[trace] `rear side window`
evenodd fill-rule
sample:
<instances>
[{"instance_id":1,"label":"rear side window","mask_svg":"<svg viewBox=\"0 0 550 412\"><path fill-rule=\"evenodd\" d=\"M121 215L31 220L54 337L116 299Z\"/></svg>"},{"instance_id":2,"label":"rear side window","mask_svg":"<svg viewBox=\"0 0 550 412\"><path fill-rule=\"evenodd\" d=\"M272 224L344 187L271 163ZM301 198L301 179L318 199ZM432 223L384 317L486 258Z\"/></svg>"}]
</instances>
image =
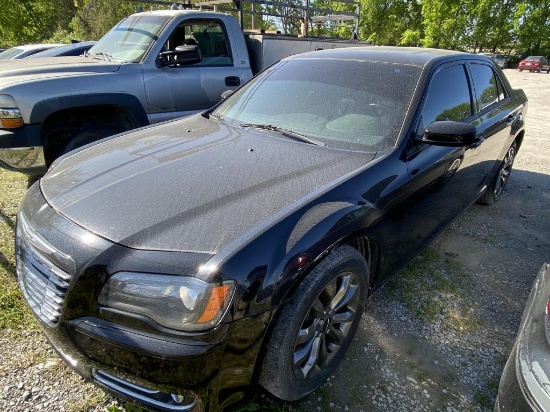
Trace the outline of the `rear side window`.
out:
<instances>
[{"instance_id":1,"label":"rear side window","mask_svg":"<svg viewBox=\"0 0 550 412\"><path fill-rule=\"evenodd\" d=\"M435 121L462 121L472 115L472 106L469 86L464 66L461 64L453 66L446 67L436 73L433 77L429 85L426 100L422 112L422 120L419 128L419 132L423 133L424 129L430 124Z\"/></svg>"},{"instance_id":2,"label":"rear side window","mask_svg":"<svg viewBox=\"0 0 550 412\"><path fill-rule=\"evenodd\" d=\"M505 89L491 67L483 64L471 64L470 69L472 76L476 98L480 111L494 103L499 101L505 98Z\"/></svg>"}]
</instances>

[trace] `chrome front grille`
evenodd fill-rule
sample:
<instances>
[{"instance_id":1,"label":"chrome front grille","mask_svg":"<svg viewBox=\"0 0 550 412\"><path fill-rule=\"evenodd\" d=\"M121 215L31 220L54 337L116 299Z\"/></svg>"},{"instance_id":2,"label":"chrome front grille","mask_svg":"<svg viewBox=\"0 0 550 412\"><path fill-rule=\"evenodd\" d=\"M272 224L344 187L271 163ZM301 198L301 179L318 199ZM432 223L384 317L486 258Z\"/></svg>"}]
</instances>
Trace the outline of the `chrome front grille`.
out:
<instances>
[{"instance_id":1,"label":"chrome front grille","mask_svg":"<svg viewBox=\"0 0 550 412\"><path fill-rule=\"evenodd\" d=\"M70 258L55 249L45 240L34 232L21 213L18 218L16 237L17 274L23 294L29 305L34 312L46 325L53 327L58 323L71 278L71 274L57 265L54 261L70 260Z\"/></svg>"}]
</instances>

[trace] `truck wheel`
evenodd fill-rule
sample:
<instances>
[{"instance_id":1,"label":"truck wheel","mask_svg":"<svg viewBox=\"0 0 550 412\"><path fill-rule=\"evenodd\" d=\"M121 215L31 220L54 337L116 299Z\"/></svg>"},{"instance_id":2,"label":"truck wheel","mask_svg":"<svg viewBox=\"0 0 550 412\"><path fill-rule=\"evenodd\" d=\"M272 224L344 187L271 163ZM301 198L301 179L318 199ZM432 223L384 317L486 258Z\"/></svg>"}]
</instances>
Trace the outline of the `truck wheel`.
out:
<instances>
[{"instance_id":1,"label":"truck wheel","mask_svg":"<svg viewBox=\"0 0 550 412\"><path fill-rule=\"evenodd\" d=\"M104 138L118 133L118 131L107 127L96 125L86 125L73 135L68 143L63 147L62 154L67 153L75 149Z\"/></svg>"},{"instance_id":2,"label":"truck wheel","mask_svg":"<svg viewBox=\"0 0 550 412\"><path fill-rule=\"evenodd\" d=\"M260 384L270 392L279 398L290 401L300 399L315 390L332 374L352 340L363 312L369 280L368 266L363 256L351 246L343 245L333 251L318 264L300 285L286 304L277 320L268 342L260 377Z\"/></svg>"}]
</instances>

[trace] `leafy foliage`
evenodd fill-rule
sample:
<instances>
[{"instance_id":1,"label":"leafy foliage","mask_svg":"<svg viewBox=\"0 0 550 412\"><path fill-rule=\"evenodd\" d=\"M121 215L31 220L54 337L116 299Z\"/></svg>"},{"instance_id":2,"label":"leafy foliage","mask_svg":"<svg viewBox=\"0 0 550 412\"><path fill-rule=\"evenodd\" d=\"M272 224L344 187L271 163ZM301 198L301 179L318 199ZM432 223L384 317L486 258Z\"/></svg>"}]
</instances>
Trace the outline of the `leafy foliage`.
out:
<instances>
[{"instance_id":1,"label":"leafy foliage","mask_svg":"<svg viewBox=\"0 0 550 412\"><path fill-rule=\"evenodd\" d=\"M550 55L550 0L466 0L458 2L454 0L357 0L361 6L359 40L369 40L378 45L421 46L481 52L498 52L505 55ZM145 10L165 6L143 2L116 0L23 0L16 2L0 1L0 46L7 47L19 44L43 42L67 42L72 39L83 40L97 40L119 21L140 6ZM250 13L244 13L245 28L278 29L288 34L300 34L300 19L302 12L297 6L309 5L321 9L331 8L341 11L355 11L356 4L339 3L329 0L286 0L286 6L271 3L267 5L254 5L258 12L253 25ZM334 36L350 38L355 23L332 21L325 23L310 23L309 35ZM270 12L284 16L276 21L266 18L260 12ZM244 7L250 9L252 5L245 3Z\"/></svg>"}]
</instances>

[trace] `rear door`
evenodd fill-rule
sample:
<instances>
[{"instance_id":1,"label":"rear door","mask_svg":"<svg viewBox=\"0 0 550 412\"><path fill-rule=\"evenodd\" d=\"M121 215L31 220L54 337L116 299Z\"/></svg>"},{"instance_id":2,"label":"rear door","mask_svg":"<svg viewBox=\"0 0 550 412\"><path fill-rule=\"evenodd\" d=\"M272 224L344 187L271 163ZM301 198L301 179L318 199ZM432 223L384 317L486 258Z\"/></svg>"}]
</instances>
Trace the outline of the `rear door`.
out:
<instances>
[{"instance_id":1,"label":"rear door","mask_svg":"<svg viewBox=\"0 0 550 412\"><path fill-rule=\"evenodd\" d=\"M483 163L484 177L480 189L483 190L490 182L497 170L505 153L510 145L512 139L511 126L517 114L509 93L500 79L498 74L492 65L481 61L471 61L468 65L469 71L472 81L478 120L478 129L480 141L480 150L478 150L478 161Z\"/></svg>"}]
</instances>

